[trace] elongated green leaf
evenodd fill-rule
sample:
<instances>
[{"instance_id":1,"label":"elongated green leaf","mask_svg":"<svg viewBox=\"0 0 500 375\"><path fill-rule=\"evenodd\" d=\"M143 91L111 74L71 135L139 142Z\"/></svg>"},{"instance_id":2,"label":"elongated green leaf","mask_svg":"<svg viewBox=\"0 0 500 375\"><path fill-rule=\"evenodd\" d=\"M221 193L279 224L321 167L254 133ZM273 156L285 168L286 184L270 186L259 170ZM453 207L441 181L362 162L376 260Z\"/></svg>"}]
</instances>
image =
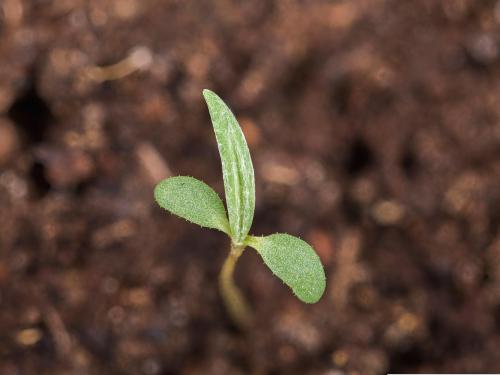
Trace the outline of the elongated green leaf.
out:
<instances>
[{"instance_id":1,"label":"elongated green leaf","mask_svg":"<svg viewBox=\"0 0 500 375\"><path fill-rule=\"evenodd\" d=\"M235 243L242 243L249 231L253 220L255 201L255 189L254 172L249 150L242 131L236 119L230 109L216 94L209 90L204 90L203 94L208 106L216 137L221 158L226 199L232 238Z\"/></svg>"},{"instance_id":2,"label":"elongated green leaf","mask_svg":"<svg viewBox=\"0 0 500 375\"><path fill-rule=\"evenodd\" d=\"M264 237L260 237L248 236L245 242L248 245L256 249L263 259L264 263L270 268L272 272L291 288L298 298L306 303L315 303L322 297L326 284L326 279L323 267L319 258L312 247L304 241L291 235L279 233Z\"/></svg>"},{"instance_id":3,"label":"elongated green leaf","mask_svg":"<svg viewBox=\"0 0 500 375\"><path fill-rule=\"evenodd\" d=\"M156 185L154 192L155 199L160 206L165 209L178 216L201 226L220 230L228 234L230 233L229 226L224 206L220 198L212 188L203 182L192 177L182 176L178 176L165 179Z\"/></svg>"}]
</instances>

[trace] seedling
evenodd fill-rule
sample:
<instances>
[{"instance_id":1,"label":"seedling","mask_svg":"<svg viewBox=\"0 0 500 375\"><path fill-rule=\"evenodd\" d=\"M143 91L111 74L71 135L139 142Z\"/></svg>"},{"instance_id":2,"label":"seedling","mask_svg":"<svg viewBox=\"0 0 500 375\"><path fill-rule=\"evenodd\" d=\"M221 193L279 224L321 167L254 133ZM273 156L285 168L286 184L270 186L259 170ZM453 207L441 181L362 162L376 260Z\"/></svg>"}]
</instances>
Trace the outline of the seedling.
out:
<instances>
[{"instance_id":1,"label":"seedling","mask_svg":"<svg viewBox=\"0 0 500 375\"><path fill-rule=\"evenodd\" d=\"M296 296L305 303L316 303L324 293L326 282L325 274L320 259L311 246L301 239L288 234L278 233L267 236L253 236L248 234L253 220L255 203L255 186L254 171L248 147L242 131L235 117L229 108L216 94L209 90L204 90L203 95L207 103L213 125L221 159L228 217L223 202L215 191L205 183L192 177L183 176L171 177L160 182L155 188L154 195L157 202L161 207L180 217L203 227L217 229L227 234L231 240L229 253L224 263L219 276L219 288L225 304L232 318L241 326L248 326L252 320L251 311L239 290L235 285L233 276L236 263L247 245L254 248L273 273L292 289Z\"/></svg>"}]
</instances>

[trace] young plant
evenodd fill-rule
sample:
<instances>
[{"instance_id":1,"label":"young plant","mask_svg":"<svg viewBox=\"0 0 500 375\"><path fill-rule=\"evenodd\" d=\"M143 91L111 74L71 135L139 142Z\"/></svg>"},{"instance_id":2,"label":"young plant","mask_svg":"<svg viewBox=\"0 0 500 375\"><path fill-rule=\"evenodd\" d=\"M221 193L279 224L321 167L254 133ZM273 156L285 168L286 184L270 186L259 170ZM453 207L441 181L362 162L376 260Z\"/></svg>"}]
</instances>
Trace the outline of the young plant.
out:
<instances>
[{"instance_id":1,"label":"young plant","mask_svg":"<svg viewBox=\"0 0 500 375\"><path fill-rule=\"evenodd\" d=\"M254 248L273 273L292 289L296 296L305 303L316 303L324 293L326 283L325 274L320 259L311 246L302 240L288 234L278 233L267 236L253 236L248 234L253 221L255 202L255 188L254 171L248 147L241 129L235 117L229 108L216 94L209 90L204 90L203 95L207 103L214 129L222 164L223 177L228 216L223 203L215 191L205 183L192 177L183 176L171 177L162 181L155 187L154 194L157 203L163 208L178 216L203 227L217 229L227 234L231 240L230 249L219 276L220 291L228 311L237 324L247 327L251 321L251 311L234 282L233 276L235 264L247 245Z\"/></svg>"}]
</instances>

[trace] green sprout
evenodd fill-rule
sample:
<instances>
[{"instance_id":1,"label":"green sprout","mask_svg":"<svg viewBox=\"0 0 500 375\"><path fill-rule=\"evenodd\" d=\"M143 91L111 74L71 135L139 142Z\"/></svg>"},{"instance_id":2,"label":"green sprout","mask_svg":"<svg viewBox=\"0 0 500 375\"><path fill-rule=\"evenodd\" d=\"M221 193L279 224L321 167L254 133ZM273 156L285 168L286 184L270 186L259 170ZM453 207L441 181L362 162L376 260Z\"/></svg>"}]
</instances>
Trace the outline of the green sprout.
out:
<instances>
[{"instance_id":1,"label":"green sprout","mask_svg":"<svg viewBox=\"0 0 500 375\"><path fill-rule=\"evenodd\" d=\"M247 303L234 282L233 276L236 263L247 245L254 248L273 273L292 289L295 295L304 303L316 303L324 293L326 282L324 269L318 256L310 245L298 238L288 234L278 233L267 236L253 236L248 234L253 220L255 204L255 186L254 171L248 147L242 131L235 117L227 105L216 94L209 90L204 90L203 95L207 103L214 129L222 164L223 177L228 214L221 199L213 189L203 182L192 177L182 176L172 177L162 180L155 188L154 193L155 199L160 206L176 215L200 226L219 230L227 234L231 240L230 249L219 276L219 287L224 302L232 318L241 326L246 327L251 323L252 315Z\"/></svg>"}]
</instances>

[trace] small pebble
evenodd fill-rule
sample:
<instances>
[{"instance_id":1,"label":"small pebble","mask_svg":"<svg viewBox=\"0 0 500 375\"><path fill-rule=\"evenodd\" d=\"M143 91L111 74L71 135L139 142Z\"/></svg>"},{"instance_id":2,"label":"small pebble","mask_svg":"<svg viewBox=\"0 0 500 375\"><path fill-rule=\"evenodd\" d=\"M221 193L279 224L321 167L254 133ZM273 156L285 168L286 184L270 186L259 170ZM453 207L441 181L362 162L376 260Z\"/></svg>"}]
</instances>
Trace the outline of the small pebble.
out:
<instances>
[{"instance_id":1,"label":"small pebble","mask_svg":"<svg viewBox=\"0 0 500 375\"><path fill-rule=\"evenodd\" d=\"M151 302L151 297L149 291L143 288L134 288L130 290L129 290L127 295L127 299L128 301L131 305L139 307L149 305Z\"/></svg>"},{"instance_id":2,"label":"small pebble","mask_svg":"<svg viewBox=\"0 0 500 375\"><path fill-rule=\"evenodd\" d=\"M21 345L26 346L30 346L34 345L38 342L40 341L43 336L42 332L38 329L34 328L28 328L30 329L25 329L20 331L17 333L15 338L17 342Z\"/></svg>"},{"instance_id":3,"label":"small pebble","mask_svg":"<svg viewBox=\"0 0 500 375\"><path fill-rule=\"evenodd\" d=\"M262 136L259 128L251 118L244 117L239 120L241 127L246 139L249 146L254 146L258 145L261 141Z\"/></svg>"},{"instance_id":4,"label":"small pebble","mask_svg":"<svg viewBox=\"0 0 500 375\"><path fill-rule=\"evenodd\" d=\"M140 3L136 0L115 0L114 4L114 13L116 17L124 20L133 19L137 15L139 8Z\"/></svg>"},{"instance_id":5,"label":"small pebble","mask_svg":"<svg viewBox=\"0 0 500 375\"><path fill-rule=\"evenodd\" d=\"M498 42L494 39L492 35L488 34L481 34L473 39L467 46L467 50L471 58L477 63L484 65L489 65L497 61L499 56L499 47Z\"/></svg>"},{"instance_id":6,"label":"small pebble","mask_svg":"<svg viewBox=\"0 0 500 375\"><path fill-rule=\"evenodd\" d=\"M372 209L372 215L376 222L383 225L392 225L397 223L403 218L405 211L404 207L397 202L388 200L386 201L377 202Z\"/></svg>"},{"instance_id":7,"label":"small pebble","mask_svg":"<svg viewBox=\"0 0 500 375\"><path fill-rule=\"evenodd\" d=\"M6 189L10 196L16 199L22 199L26 197L28 189L26 181L20 177L14 172L10 170L8 170L0 174L0 186Z\"/></svg>"},{"instance_id":8,"label":"small pebble","mask_svg":"<svg viewBox=\"0 0 500 375\"><path fill-rule=\"evenodd\" d=\"M400 330L407 333L411 333L412 332L418 327L419 323L418 319L415 314L407 313L403 313L399 318L397 322L397 325Z\"/></svg>"},{"instance_id":9,"label":"small pebble","mask_svg":"<svg viewBox=\"0 0 500 375\"><path fill-rule=\"evenodd\" d=\"M332 355L332 362L338 367L344 367L347 363L349 359L349 357L347 353L343 350L336 350Z\"/></svg>"},{"instance_id":10,"label":"small pebble","mask_svg":"<svg viewBox=\"0 0 500 375\"><path fill-rule=\"evenodd\" d=\"M300 179L300 173L295 167L277 163L272 161L262 166L261 170L262 176L265 181L269 183L273 183L283 185L292 186L298 183Z\"/></svg>"}]
</instances>

